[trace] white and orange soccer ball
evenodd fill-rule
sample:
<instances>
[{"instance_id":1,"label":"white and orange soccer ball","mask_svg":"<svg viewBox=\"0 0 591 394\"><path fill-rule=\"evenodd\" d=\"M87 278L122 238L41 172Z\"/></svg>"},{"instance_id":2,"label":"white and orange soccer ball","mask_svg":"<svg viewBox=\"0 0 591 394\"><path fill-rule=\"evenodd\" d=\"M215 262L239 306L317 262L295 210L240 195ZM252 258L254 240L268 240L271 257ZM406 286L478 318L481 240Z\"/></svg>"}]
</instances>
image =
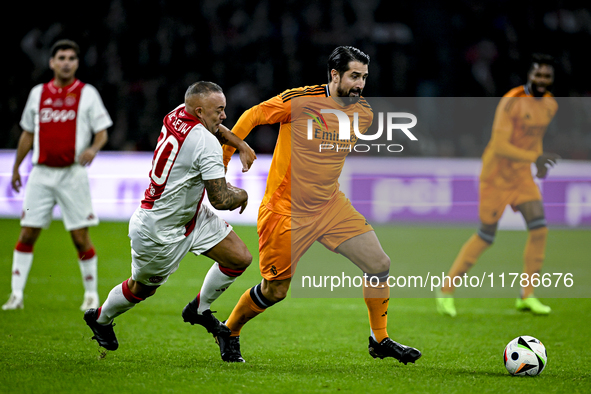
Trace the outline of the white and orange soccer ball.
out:
<instances>
[{"instance_id":1,"label":"white and orange soccer ball","mask_svg":"<svg viewBox=\"0 0 591 394\"><path fill-rule=\"evenodd\" d=\"M514 376L535 376L540 374L545 368L547 364L547 353L544 345L537 339L531 336L519 336L508 343L504 351L503 357L505 366L508 372Z\"/></svg>"}]
</instances>

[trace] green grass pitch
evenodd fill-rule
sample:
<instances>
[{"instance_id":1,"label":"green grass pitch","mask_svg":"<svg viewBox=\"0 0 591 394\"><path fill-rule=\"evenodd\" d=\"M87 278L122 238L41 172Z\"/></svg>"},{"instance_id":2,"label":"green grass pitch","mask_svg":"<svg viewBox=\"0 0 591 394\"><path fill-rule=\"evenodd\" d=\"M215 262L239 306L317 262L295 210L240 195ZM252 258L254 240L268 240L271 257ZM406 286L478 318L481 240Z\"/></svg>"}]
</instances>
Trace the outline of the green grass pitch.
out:
<instances>
[{"instance_id":1,"label":"green grass pitch","mask_svg":"<svg viewBox=\"0 0 591 394\"><path fill-rule=\"evenodd\" d=\"M61 222L54 222L42 234L35 248L35 258L25 293L25 310L0 312L0 393L263 393L335 392L366 393L396 392L443 393L504 392L514 393L555 392L562 393L591 393L591 301L587 298L545 299L554 310L549 317L537 317L513 310L514 299L459 298L456 302L459 314L455 319L438 316L433 298L398 298L392 290L389 312L389 334L396 340L419 348L424 356L414 365L403 365L391 359L375 360L367 354L367 340L369 329L365 304L361 298L289 298L247 324L241 334L242 352L248 363L232 366L221 361L217 345L203 328L183 323L180 313L185 304L195 296L211 263L206 257L186 256L179 269L153 297L116 319L116 331L120 344L119 350L102 355L78 308L82 301L83 290L74 248ZM473 229L413 226L376 227L376 232L393 263L392 269L419 261L440 261L445 272ZM90 231L99 259L99 293L103 300L112 287L130 276L130 265L127 223L104 222ZM563 261L580 268L574 280L588 280L591 231L551 229L547 248L546 265L558 268ZM533 335L545 343L549 358L547 369L538 377L510 377L502 364L502 352L506 344L517 335ZM255 227L234 227L253 253L254 263L214 305L218 318L225 319L242 293L259 281ZM473 271L492 269L496 260L511 258L515 270L521 270L521 258L526 232L500 231L495 246L487 251ZM0 304L8 298L13 249L19 230L18 220L1 219L0 224ZM321 255L331 259L345 259L335 254L319 251L309 253L310 258Z\"/></svg>"}]
</instances>

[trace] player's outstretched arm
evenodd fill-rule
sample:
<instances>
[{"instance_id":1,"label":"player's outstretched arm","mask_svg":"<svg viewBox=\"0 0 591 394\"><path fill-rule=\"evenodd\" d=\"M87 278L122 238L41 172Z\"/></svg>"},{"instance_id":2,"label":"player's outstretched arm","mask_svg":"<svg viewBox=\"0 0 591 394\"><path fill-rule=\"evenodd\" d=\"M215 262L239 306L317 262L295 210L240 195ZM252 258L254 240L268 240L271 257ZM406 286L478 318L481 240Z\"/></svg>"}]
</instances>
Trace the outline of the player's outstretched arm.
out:
<instances>
[{"instance_id":1,"label":"player's outstretched arm","mask_svg":"<svg viewBox=\"0 0 591 394\"><path fill-rule=\"evenodd\" d=\"M240 207L241 208L239 213L242 213L247 206L248 196L245 190L232 186L231 184L227 183L225 178L217 178L219 179L208 180L204 180L205 187L207 191L208 199L213 207L218 210L233 210Z\"/></svg>"},{"instance_id":2,"label":"player's outstretched arm","mask_svg":"<svg viewBox=\"0 0 591 394\"><path fill-rule=\"evenodd\" d=\"M247 110L242 114L232 129L232 134L243 141L256 126L266 124L273 124L279 121L272 118L267 117L266 113L271 111L264 111L262 107L270 105L274 107L278 106L272 104L277 100L281 100L279 96L266 101ZM224 152L223 154L224 166L227 166L236 149L232 146L226 144L223 148Z\"/></svg>"},{"instance_id":3,"label":"player's outstretched arm","mask_svg":"<svg viewBox=\"0 0 591 394\"><path fill-rule=\"evenodd\" d=\"M219 131L214 134L222 144L229 146L238 150L240 158L242 165L242 172L247 172L250 168L252 164L257 157L253 149L244 141L240 138L235 135L233 132L223 125L220 125Z\"/></svg>"},{"instance_id":4,"label":"player's outstretched arm","mask_svg":"<svg viewBox=\"0 0 591 394\"><path fill-rule=\"evenodd\" d=\"M561 158L558 154L545 152L539 156L535 162L537 169L536 177L542 179L546 177L549 168L556 166L557 160Z\"/></svg>"}]
</instances>

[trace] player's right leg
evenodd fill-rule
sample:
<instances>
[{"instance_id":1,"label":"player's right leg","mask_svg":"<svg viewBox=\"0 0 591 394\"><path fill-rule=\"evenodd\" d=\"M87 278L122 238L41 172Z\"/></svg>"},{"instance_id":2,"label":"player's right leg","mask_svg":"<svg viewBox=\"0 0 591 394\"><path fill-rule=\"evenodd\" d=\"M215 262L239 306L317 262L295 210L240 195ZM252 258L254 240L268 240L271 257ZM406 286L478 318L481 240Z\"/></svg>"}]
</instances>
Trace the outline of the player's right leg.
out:
<instances>
[{"instance_id":1,"label":"player's right leg","mask_svg":"<svg viewBox=\"0 0 591 394\"><path fill-rule=\"evenodd\" d=\"M33 260L33 251L34 245L40 234L42 228L27 227L23 226L21 230L18 240L13 253L13 259L11 281L11 294L8 301L2 307L3 310L24 309L24 290Z\"/></svg>"},{"instance_id":2,"label":"player's right leg","mask_svg":"<svg viewBox=\"0 0 591 394\"><path fill-rule=\"evenodd\" d=\"M540 274L543 265L548 229L545 217L542 201L540 199L523 203L516 207L522 214L526 222L528 233L528 237L523 255L524 263L523 271L529 279L535 274ZM551 307L545 305L538 299L534 295L534 289L530 279L528 285L521 289L521 296L516 301L516 309L523 311L529 311L534 314L543 315L548 315L551 311Z\"/></svg>"},{"instance_id":3,"label":"player's right leg","mask_svg":"<svg viewBox=\"0 0 591 394\"><path fill-rule=\"evenodd\" d=\"M447 275L451 279L444 282L442 288L437 290L436 295L436 302L437 310L440 314L454 317L457 314L453 297L454 290L453 279L457 277L461 277L470 270L487 248L488 249L494 241L497 227L497 223L489 224L481 223L480 229L468 239L461 249L453 263Z\"/></svg>"},{"instance_id":4,"label":"player's right leg","mask_svg":"<svg viewBox=\"0 0 591 394\"><path fill-rule=\"evenodd\" d=\"M436 291L436 304L438 312L443 315L456 316L457 313L454 302L453 295L455 288L453 284L454 278L461 277L470 270L484 252L493 244L495 237L498 223L506 207L510 202L514 192L512 189L506 190L500 190L494 185L489 184L485 182L481 182L479 186L479 210L480 226L479 230L468 239L461 248L452 265L447 275L451 279L444 281L442 288Z\"/></svg>"},{"instance_id":5,"label":"player's right leg","mask_svg":"<svg viewBox=\"0 0 591 394\"><path fill-rule=\"evenodd\" d=\"M363 289L364 300L367 307L371 332L369 338L368 350L372 357L381 359L391 357L405 364L409 362L413 363L421 357L421 352L417 349L400 344L391 339L387 331L388 319L388 308L390 296L390 288L387 284L390 266L390 259L383 250L379 241L374 231L369 231L355 236L341 243L334 251L346 257L363 271L365 276L369 277L368 283ZM377 278L377 285L371 285L373 278ZM323 244L327 242L324 236Z\"/></svg>"},{"instance_id":6,"label":"player's right leg","mask_svg":"<svg viewBox=\"0 0 591 394\"><path fill-rule=\"evenodd\" d=\"M252 260L252 256L244 243L234 231L230 231L226 237L212 248L202 254L214 260L214 263L206 275L201 289L197 297L186 305L182 312L182 316L184 321L189 323L202 325L207 331L215 336L230 334L230 330L215 317L210 309L212 303L243 273L250 264Z\"/></svg>"},{"instance_id":7,"label":"player's right leg","mask_svg":"<svg viewBox=\"0 0 591 394\"><path fill-rule=\"evenodd\" d=\"M20 223L21 229L13 255L13 259L11 283L12 291L8 302L3 305L2 310L23 309L23 294L33 259L33 248L40 234L42 228L47 228L52 221L52 211L55 204L54 186L60 178L56 178L57 171L44 166L34 166L29 175L25 190Z\"/></svg>"}]
</instances>

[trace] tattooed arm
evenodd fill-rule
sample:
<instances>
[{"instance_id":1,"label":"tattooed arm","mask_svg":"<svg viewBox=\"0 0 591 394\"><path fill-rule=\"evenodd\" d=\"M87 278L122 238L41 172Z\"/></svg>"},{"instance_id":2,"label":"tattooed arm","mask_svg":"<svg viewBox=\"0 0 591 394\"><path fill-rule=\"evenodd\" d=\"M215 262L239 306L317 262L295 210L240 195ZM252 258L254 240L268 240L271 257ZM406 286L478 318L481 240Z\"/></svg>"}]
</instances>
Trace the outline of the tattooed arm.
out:
<instances>
[{"instance_id":1,"label":"tattooed arm","mask_svg":"<svg viewBox=\"0 0 591 394\"><path fill-rule=\"evenodd\" d=\"M221 124L218 131L214 134L219 141L223 145L227 145L236 148L239 152L240 159L243 167L241 172L247 172L256 158L256 155L254 151L248 144L231 132L228 128Z\"/></svg>"},{"instance_id":2,"label":"tattooed arm","mask_svg":"<svg viewBox=\"0 0 591 394\"><path fill-rule=\"evenodd\" d=\"M231 211L239 207L241 208L239 213L243 212L247 205L248 200L248 196L245 190L235 187L226 182L225 178L217 178L219 179L208 180L204 180L205 187L207 191L208 198L213 207L218 210L229 210Z\"/></svg>"}]
</instances>

